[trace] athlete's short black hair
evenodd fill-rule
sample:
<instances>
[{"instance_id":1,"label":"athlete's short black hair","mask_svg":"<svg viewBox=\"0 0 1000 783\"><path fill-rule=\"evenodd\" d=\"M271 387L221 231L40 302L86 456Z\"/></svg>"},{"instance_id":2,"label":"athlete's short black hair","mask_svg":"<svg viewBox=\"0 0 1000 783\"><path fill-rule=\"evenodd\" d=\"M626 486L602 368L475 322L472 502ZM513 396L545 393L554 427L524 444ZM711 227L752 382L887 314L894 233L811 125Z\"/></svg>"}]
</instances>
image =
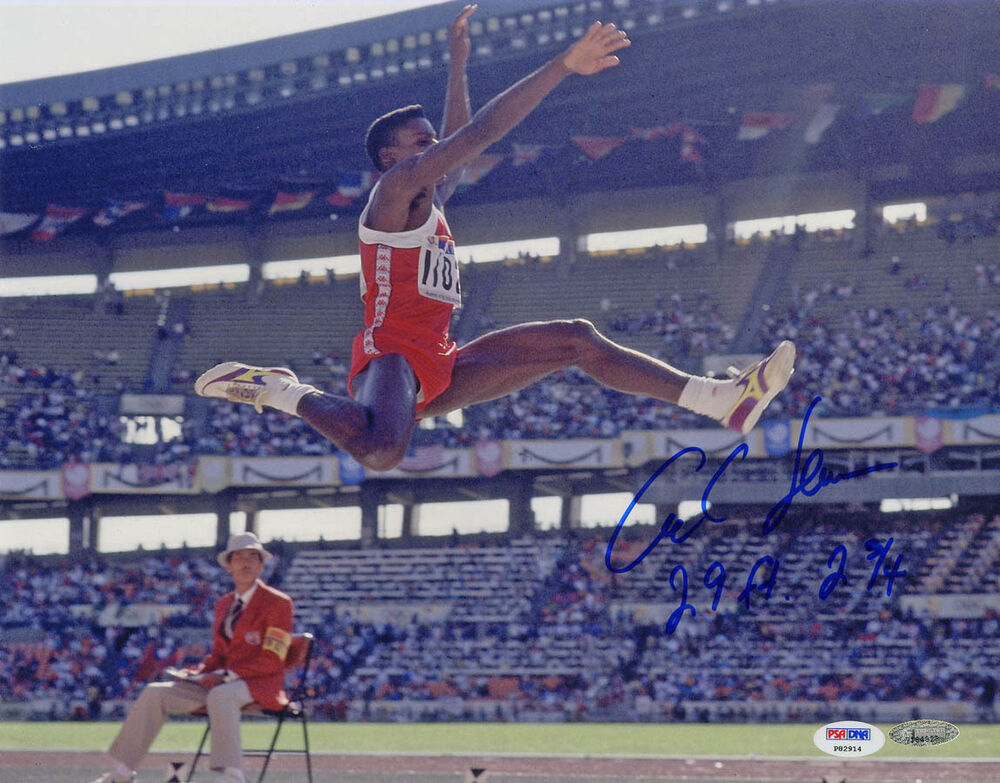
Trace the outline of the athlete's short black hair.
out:
<instances>
[{"instance_id":1,"label":"athlete's short black hair","mask_svg":"<svg viewBox=\"0 0 1000 783\"><path fill-rule=\"evenodd\" d=\"M404 124L410 120L417 118L426 118L423 107L417 104L399 108L379 117L369 126L365 139L366 152L379 172L383 170L380 158L380 152L384 147L391 146L395 143L395 133Z\"/></svg>"}]
</instances>

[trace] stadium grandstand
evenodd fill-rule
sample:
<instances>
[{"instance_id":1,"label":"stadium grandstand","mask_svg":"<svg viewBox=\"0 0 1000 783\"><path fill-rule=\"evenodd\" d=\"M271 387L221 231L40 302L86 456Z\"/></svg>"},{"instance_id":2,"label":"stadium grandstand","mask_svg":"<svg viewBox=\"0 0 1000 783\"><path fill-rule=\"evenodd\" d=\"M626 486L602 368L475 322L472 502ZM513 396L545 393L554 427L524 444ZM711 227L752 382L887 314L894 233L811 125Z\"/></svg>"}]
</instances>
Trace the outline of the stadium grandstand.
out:
<instances>
[{"instance_id":1,"label":"stadium grandstand","mask_svg":"<svg viewBox=\"0 0 1000 783\"><path fill-rule=\"evenodd\" d=\"M1000 28L994 4L833 0L506 0L482 4L473 22L469 78L474 108L566 46L595 18L618 23L634 41L619 67L586 84L569 81L469 171L448 212L463 257L464 301L452 327L461 344L492 328L551 317L586 317L615 339L693 372L722 374L789 337L800 351L791 385L744 440L667 404L601 389L570 369L512 396L423 424L404 463L387 473L367 472L296 418L194 396L193 378L222 359L286 367L326 390L344 392L352 339L360 326L356 221L375 178L361 143L372 118L416 99L440 116L453 3L222 50L0 87L0 715L5 719L118 720L146 681L203 654L214 599L228 584L214 557L232 531L256 530L275 554L266 578L295 599L297 626L318 636L313 712L337 721L895 722L920 717L995 724L1000 638ZM174 542L167 529L188 520L198 532Z\"/></svg>"}]
</instances>

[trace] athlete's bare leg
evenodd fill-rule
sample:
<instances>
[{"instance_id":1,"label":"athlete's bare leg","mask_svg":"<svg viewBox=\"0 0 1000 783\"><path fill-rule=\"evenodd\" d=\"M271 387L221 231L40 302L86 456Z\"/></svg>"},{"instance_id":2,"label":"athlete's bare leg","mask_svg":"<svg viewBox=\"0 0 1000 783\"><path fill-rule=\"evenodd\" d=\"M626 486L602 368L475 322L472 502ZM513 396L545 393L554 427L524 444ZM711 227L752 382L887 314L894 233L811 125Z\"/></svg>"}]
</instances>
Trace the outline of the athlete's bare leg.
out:
<instances>
[{"instance_id":1,"label":"athlete's bare leg","mask_svg":"<svg viewBox=\"0 0 1000 783\"><path fill-rule=\"evenodd\" d=\"M625 393L648 396L675 404L690 376L657 359L617 344L600 334L586 319L527 323L487 333L459 349L450 386L443 394L431 401L421 414L426 417L440 415L456 409L508 395L529 385L560 369L574 365L602 385Z\"/></svg>"},{"instance_id":2,"label":"athlete's bare leg","mask_svg":"<svg viewBox=\"0 0 1000 783\"><path fill-rule=\"evenodd\" d=\"M353 391L354 399L328 394L308 394L298 403L297 414L318 432L366 467L375 470L387 470L398 465L407 452L415 425L417 384L413 371L407 361L400 355L390 354L375 358L355 379Z\"/></svg>"},{"instance_id":3,"label":"athlete's bare leg","mask_svg":"<svg viewBox=\"0 0 1000 783\"><path fill-rule=\"evenodd\" d=\"M420 416L430 417L511 394L560 369L574 365L604 386L629 394L652 397L713 418L722 425L746 435L773 398L784 389L793 371L795 345L785 340L768 356L727 381L691 376L659 360L610 341L587 320L564 320L523 324L484 335L459 349L449 388L425 407ZM417 380L408 362L402 356L391 354L376 358L354 380L353 399L324 393L299 381L289 369L254 367L232 362L220 364L203 374L194 385L200 395L253 404L260 413L262 404L302 417L315 430L370 469L382 471L398 466L407 452L416 423Z\"/></svg>"}]
</instances>

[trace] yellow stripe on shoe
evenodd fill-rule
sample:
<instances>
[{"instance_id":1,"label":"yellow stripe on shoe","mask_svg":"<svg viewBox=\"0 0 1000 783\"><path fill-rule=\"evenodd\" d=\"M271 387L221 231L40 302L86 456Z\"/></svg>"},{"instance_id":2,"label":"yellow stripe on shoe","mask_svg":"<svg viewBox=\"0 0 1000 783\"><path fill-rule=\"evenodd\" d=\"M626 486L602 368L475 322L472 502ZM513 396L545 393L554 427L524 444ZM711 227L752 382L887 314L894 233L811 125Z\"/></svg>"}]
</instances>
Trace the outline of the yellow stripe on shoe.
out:
<instances>
[{"instance_id":1,"label":"yellow stripe on shoe","mask_svg":"<svg viewBox=\"0 0 1000 783\"><path fill-rule=\"evenodd\" d=\"M747 368L736 377L735 382L738 387L742 386L741 394L726 416L721 421L722 425L745 435L751 431L768 405L786 386L794 370L794 361L797 353L793 342L786 340L779 344L775 350L766 358Z\"/></svg>"}]
</instances>

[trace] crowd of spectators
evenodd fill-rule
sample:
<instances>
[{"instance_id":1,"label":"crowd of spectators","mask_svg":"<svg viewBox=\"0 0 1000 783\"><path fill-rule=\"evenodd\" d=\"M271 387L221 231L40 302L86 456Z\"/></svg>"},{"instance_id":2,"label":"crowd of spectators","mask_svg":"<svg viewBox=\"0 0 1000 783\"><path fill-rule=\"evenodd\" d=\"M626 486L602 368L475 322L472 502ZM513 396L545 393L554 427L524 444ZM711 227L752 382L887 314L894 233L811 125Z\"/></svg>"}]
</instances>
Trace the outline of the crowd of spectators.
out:
<instances>
[{"instance_id":1,"label":"crowd of spectators","mask_svg":"<svg viewBox=\"0 0 1000 783\"><path fill-rule=\"evenodd\" d=\"M57 719L98 719L106 702L134 699L145 682L156 678L164 667L198 659L205 654L215 599L230 586L222 569L212 558L188 554L150 555L137 560L94 557L81 560L44 561L17 554L8 556L0 579L3 585L0 655L0 700L34 704L35 716ZM277 561L271 562L266 571L273 572Z\"/></svg>"},{"instance_id":2,"label":"crowd of spectators","mask_svg":"<svg viewBox=\"0 0 1000 783\"><path fill-rule=\"evenodd\" d=\"M839 285L824 293L806 292L783 313L770 315L761 326L758 349L764 353L780 339L791 339L802 347L789 391L777 399L769 415L802 416L816 393L823 397L823 413L842 416L903 415L941 408L990 410L1000 407L1000 389L994 381L1000 372L1000 307L975 316L945 304L918 313L902 308L850 308L850 288ZM115 413L115 401L103 405L82 371L60 372L44 367L25 367L0 357L0 397L5 397L3 430L0 439L0 468L52 469L68 461L174 463L205 454L244 456L317 455L335 453L334 447L301 421L268 409L262 417L248 407L212 400L204 427L187 420L179 437L139 450L126 442L127 423ZM614 438L624 431L705 426L704 419L657 400L623 394L596 385L573 367L507 397L470 408L461 428L439 419L434 430L418 430L417 443L438 442L450 446L466 446L480 439ZM344 394L343 362L324 363L322 388ZM835 325L813 307L819 297L841 298L846 306ZM648 323L661 323L655 312Z\"/></svg>"},{"instance_id":3,"label":"crowd of spectators","mask_svg":"<svg viewBox=\"0 0 1000 783\"><path fill-rule=\"evenodd\" d=\"M845 416L915 414L930 409L993 409L1000 406L1000 388L995 381L1000 374L1000 308L976 316L961 312L955 305L942 305L917 314L904 308L850 309L842 314L842 324L836 328L806 305L790 307L786 313L767 317L760 330L760 350L780 339L790 339L810 348L800 352L788 393L780 398L779 405L788 415L802 416L814 394L822 394L826 413Z\"/></svg>"},{"instance_id":4,"label":"crowd of spectators","mask_svg":"<svg viewBox=\"0 0 1000 783\"><path fill-rule=\"evenodd\" d=\"M644 334L654 334L662 340L662 346L658 352L674 361L681 361L694 357L701 357L715 353L725 353L729 348L735 335L733 328L727 324L717 306L713 306L706 298L702 298L692 310L683 307L681 294L674 293L667 299L658 294L652 312L635 315L618 308L608 315L608 324L611 332L635 337Z\"/></svg>"},{"instance_id":5,"label":"crowd of spectators","mask_svg":"<svg viewBox=\"0 0 1000 783\"><path fill-rule=\"evenodd\" d=\"M933 409L993 410L1000 407L1000 307L972 313L953 302L947 287L938 303L925 309L901 301L885 308L856 304L856 287L847 280L830 280L817 289L803 290L793 283L789 308L771 313L760 326L754 350L767 353L780 338L794 339L801 349L789 391L775 400L767 416L802 416L815 395L823 396L822 413L833 416L906 415ZM117 414L117 396L131 385L123 376L110 392L93 371L113 372L116 350L100 351L105 362L89 371L30 365L18 358L16 329L7 322L0 331L0 397L3 401L0 435L0 469L55 469L70 461L167 464L189 461L202 454L237 456L326 455L336 449L303 422L268 409L262 417L248 407L212 400L206 417L188 416L177 436L144 446L127 442L131 424ZM709 421L659 401L622 394L596 385L576 369L568 369L507 397L467 409L461 427L439 418L433 428L418 430L414 443L463 447L480 440L554 438L610 438L625 431L710 426ZM691 304L676 293L658 298L648 313L631 313L602 302L603 325L621 339L653 335L663 340L658 355L689 370L703 357L733 350L736 333L707 298ZM977 237L996 230L1000 201L979 198L938 206L941 213L930 226L970 227ZM300 376L333 393L346 393L347 360L316 348L310 363L294 367ZM752 241L825 243L850 241L852 232L795 232ZM1000 287L1000 264L981 263L973 267L973 287ZM906 276L911 288L927 284L920 273L894 255L887 273ZM191 368L174 368L175 390L189 390L197 371ZM689 263L686 252L662 252L666 263Z\"/></svg>"},{"instance_id":6,"label":"crowd of spectators","mask_svg":"<svg viewBox=\"0 0 1000 783\"><path fill-rule=\"evenodd\" d=\"M805 705L855 705L860 710L885 702L911 702L916 712L925 700L976 704L980 719L995 720L991 657L999 652L1000 616L995 610L965 618L938 618L902 605L899 595L920 593L921 560L934 557L938 536L928 534L929 548L911 547L907 565L915 580L897 582L894 601L849 589L817 611L760 600L750 612L737 611L728 592L716 614L699 601L697 617L685 617L672 633L637 600L628 574L612 575L603 566L605 539L571 536L547 542L551 554L539 579L525 581L519 610L504 622L422 612L378 623L366 618L366 601L339 601L309 630L317 635L310 698L314 714L327 719L524 720L702 720L760 716L749 707L770 709L778 719L795 719ZM3 612L0 621L0 700L29 703L35 717L88 719L115 717L163 667L196 662L205 652L213 602L228 586L221 570L208 555L166 553L132 560L45 561L11 555L0 573ZM914 531L982 526L983 518L954 516L944 520L911 520ZM805 526L824 552L842 538L838 524ZM138 616L125 610L146 604L161 608L144 623L120 619ZM265 577L278 587L287 568L281 555ZM971 535L969 557L979 557ZM671 605L671 597L663 594L658 603Z\"/></svg>"}]
</instances>

